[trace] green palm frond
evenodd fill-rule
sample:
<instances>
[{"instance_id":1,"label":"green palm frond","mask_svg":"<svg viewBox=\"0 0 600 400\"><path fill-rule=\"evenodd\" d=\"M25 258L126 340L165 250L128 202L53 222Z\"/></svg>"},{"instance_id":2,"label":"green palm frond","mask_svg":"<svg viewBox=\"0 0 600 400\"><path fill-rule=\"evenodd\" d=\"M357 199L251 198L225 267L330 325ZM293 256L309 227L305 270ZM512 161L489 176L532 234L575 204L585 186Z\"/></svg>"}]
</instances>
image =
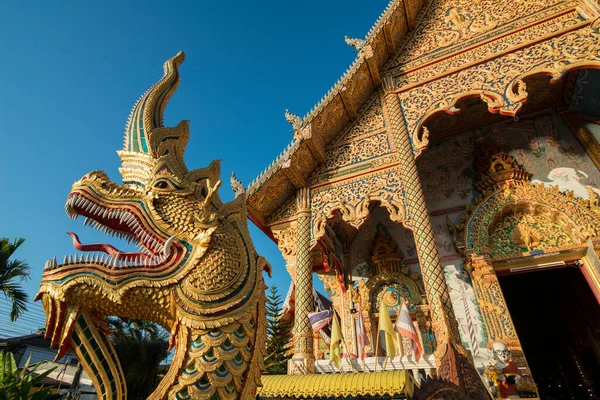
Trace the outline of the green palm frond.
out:
<instances>
[{"instance_id":1,"label":"green palm frond","mask_svg":"<svg viewBox=\"0 0 600 400\"><path fill-rule=\"evenodd\" d=\"M23 238L17 238L11 243L8 238L0 238L0 292L4 293L5 297L12 303L10 315L11 321L14 321L26 311L26 306L28 298L26 293L17 282L22 282L29 278L30 271L30 267L25 261L17 260L9 260L15 252L25 241Z\"/></svg>"}]
</instances>

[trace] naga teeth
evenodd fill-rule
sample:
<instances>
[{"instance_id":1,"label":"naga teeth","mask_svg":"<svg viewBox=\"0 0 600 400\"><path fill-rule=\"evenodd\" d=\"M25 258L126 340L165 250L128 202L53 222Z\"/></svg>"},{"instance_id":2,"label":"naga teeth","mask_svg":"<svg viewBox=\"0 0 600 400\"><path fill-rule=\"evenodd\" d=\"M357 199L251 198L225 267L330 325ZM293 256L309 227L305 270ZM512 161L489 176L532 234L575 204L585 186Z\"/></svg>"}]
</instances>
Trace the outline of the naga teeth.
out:
<instances>
[{"instance_id":1,"label":"naga teeth","mask_svg":"<svg viewBox=\"0 0 600 400\"><path fill-rule=\"evenodd\" d=\"M57 265L56 261L56 257L53 257L55 258L46 261L44 269L46 271L54 269Z\"/></svg>"},{"instance_id":2,"label":"naga teeth","mask_svg":"<svg viewBox=\"0 0 600 400\"><path fill-rule=\"evenodd\" d=\"M171 245L173 242L177 237L177 235L173 235L166 241L163 250L163 256L165 260L171 252Z\"/></svg>"}]
</instances>

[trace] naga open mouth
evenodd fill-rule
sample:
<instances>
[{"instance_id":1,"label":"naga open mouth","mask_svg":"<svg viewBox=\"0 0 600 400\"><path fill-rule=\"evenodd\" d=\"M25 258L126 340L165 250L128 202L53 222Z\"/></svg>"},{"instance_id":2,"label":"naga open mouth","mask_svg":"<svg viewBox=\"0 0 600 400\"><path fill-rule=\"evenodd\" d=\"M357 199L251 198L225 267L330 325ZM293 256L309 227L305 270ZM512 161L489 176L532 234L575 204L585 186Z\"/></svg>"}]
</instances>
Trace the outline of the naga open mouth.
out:
<instances>
[{"instance_id":1,"label":"naga open mouth","mask_svg":"<svg viewBox=\"0 0 600 400\"><path fill-rule=\"evenodd\" d=\"M56 258L46 261L44 272L48 272L58 268L73 265L83 264L91 266L100 266L110 269L156 268L166 264L182 250L176 239L176 235L167 238L148 228L144 219L133 205L122 204L116 205L102 205L90 198L94 198L81 189L70 194L65 205L65 210L70 217L76 220L79 215L85 217L84 224L91 226L109 235L117 237L136 244L139 252L128 252L122 251L111 245L102 243L92 244L82 244L76 234L72 232L67 232L72 237L74 248L85 253L65 256L62 264L58 264Z\"/></svg>"}]
</instances>

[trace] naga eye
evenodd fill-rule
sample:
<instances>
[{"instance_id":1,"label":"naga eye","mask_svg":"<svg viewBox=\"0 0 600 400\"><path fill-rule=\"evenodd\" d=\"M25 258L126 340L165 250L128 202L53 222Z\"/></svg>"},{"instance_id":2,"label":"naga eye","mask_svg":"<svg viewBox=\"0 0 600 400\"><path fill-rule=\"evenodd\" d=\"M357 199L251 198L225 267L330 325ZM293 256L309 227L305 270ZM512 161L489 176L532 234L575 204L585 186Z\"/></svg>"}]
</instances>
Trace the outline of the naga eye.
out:
<instances>
[{"instance_id":1,"label":"naga eye","mask_svg":"<svg viewBox=\"0 0 600 400\"><path fill-rule=\"evenodd\" d=\"M164 180L160 180L156 182L155 181L154 188L163 189L169 189L174 187L168 182Z\"/></svg>"}]
</instances>

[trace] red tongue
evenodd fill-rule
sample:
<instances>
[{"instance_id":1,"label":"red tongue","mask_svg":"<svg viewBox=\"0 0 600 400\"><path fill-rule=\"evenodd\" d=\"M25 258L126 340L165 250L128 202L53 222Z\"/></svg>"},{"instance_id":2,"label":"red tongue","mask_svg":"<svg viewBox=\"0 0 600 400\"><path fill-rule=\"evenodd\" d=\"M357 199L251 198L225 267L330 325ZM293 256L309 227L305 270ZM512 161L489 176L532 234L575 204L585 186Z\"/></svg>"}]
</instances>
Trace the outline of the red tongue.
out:
<instances>
[{"instance_id":1,"label":"red tongue","mask_svg":"<svg viewBox=\"0 0 600 400\"><path fill-rule=\"evenodd\" d=\"M148 259L148 255L144 253L140 252L122 252L113 246L106 244L99 243L86 245L80 243L78 236L72 232L66 232L72 239L74 248L78 250L87 252L92 251L99 251L107 254L114 258L120 253L119 260L126 261L131 261L141 256L143 260L144 259Z\"/></svg>"}]
</instances>

